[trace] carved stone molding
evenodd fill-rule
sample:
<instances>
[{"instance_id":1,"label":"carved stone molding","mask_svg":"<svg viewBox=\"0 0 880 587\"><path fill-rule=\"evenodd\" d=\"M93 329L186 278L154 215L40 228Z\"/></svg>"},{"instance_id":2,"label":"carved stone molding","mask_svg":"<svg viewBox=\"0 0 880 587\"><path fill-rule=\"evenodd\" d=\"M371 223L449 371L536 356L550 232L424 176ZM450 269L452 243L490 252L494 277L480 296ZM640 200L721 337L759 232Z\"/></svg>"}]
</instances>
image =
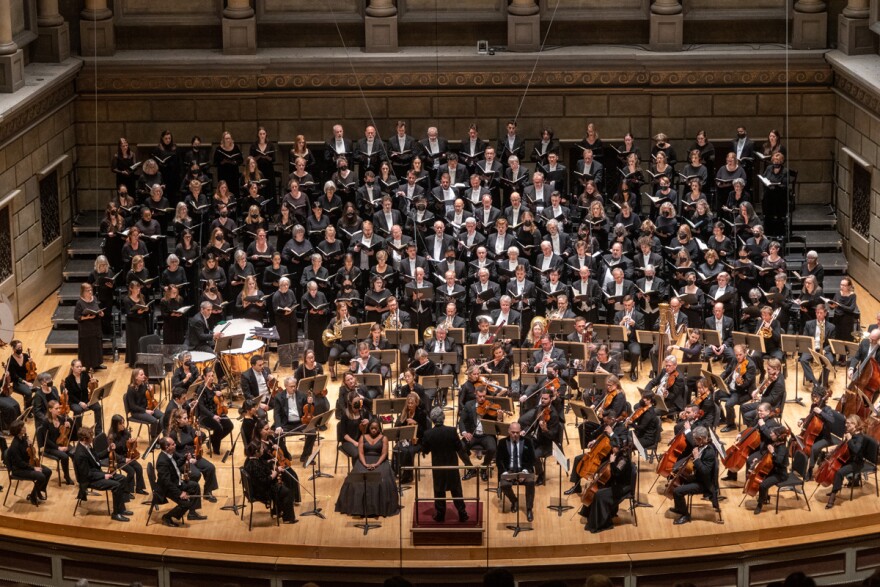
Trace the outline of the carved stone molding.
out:
<instances>
[{"instance_id":1,"label":"carved stone molding","mask_svg":"<svg viewBox=\"0 0 880 587\"><path fill-rule=\"evenodd\" d=\"M241 91L351 89L390 89L471 88L475 87L492 88L522 87L529 81L530 73L526 71L465 71L451 74L430 72L346 73L286 73L193 75L180 75L173 71L153 72L141 70L138 76L131 76L129 70L116 72L104 69L99 77L97 88L100 93L202 91ZM666 87L733 86L775 86L785 84L786 72L781 67L772 68L729 70L681 68L677 67L659 70L655 67L598 71L536 71L531 81L531 87L627 87L650 86ZM791 69L789 83L796 85L830 85L832 74L830 67L817 65ZM94 79L85 70L76 80L80 93L91 93L95 86Z\"/></svg>"},{"instance_id":2,"label":"carved stone molding","mask_svg":"<svg viewBox=\"0 0 880 587\"><path fill-rule=\"evenodd\" d=\"M869 90L847 77L838 72L834 79L834 88L857 103L860 106L870 111L876 116L880 117L880 96L875 92Z\"/></svg>"},{"instance_id":3,"label":"carved stone molding","mask_svg":"<svg viewBox=\"0 0 880 587\"><path fill-rule=\"evenodd\" d=\"M31 125L65 103L75 99L74 84L69 82L63 84L45 95L42 99L38 99L28 103L27 107L20 111L15 112L4 118L0 126L0 145L11 139Z\"/></svg>"}]
</instances>

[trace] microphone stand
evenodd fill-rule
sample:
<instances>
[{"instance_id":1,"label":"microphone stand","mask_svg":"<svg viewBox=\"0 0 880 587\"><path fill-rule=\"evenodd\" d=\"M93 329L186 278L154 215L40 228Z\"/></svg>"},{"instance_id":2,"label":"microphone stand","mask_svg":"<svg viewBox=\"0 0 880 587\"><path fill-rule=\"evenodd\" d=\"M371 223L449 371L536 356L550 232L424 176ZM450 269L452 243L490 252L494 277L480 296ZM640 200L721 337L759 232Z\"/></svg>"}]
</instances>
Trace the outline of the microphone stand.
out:
<instances>
[{"instance_id":1,"label":"microphone stand","mask_svg":"<svg viewBox=\"0 0 880 587\"><path fill-rule=\"evenodd\" d=\"M231 511L237 516L240 508L242 511L245 507L243 502L240 506L237 502L235 476L236 472L235 459L235 451L236 445L241 436L241 431L240 427L238 432L233 439L231 443L231 447L223 457L220 463L225 463L230 454L232 458L231 462L232 482L232 504L223 506L219 509L226 511Z\"/></svg>"}]
</instances>

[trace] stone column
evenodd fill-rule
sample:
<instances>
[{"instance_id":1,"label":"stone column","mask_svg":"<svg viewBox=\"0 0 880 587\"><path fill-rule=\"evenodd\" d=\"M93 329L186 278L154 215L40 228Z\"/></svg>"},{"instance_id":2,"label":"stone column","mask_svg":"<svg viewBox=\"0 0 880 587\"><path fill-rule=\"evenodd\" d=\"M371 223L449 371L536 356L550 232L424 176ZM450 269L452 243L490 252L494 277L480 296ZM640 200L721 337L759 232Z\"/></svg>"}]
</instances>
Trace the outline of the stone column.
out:
<instances>
[{"instance_id":1,"label":"stone column","mask_svg":"<svg viewBox=\"0 0 880 587\"><path fill-rule=\"evenodd\" d=\"M108 7L108 0L85 0L84 9L81 13L80 28L81 53L84 57L113 55L115 51L115 31L112 12Z\"/></svg>"},{"instance_id":2,"label":"stone column","mask_svg":"<svg viewBox=\"0 0 880 587\"><path fill-rule=\"evenodd\" d=\"M828 17L825 3L821 0L798 0L794 5L792 40L792 49L825 49L827 45L827 25Z\"/></svg>"},{"instance_id":3,"label":"stone column","mask_svg":"<svg viewBox=\"0 0 880 587\"><path fill-rule=\"evenodd\" d=\"M58 0L38 0L38 36L35 55L36 61L57 63L66 60L70 55L69 26L59 12Z\"/></svg>"},{"instance_id":4,"label":"stone column","mask_svg":"<svg viewBox=\"0 0 880 587\"><path fill-rule=\"evenodd\" d=\"M651 6L650 21L649 46L653 51L681 51L683 43L683 16L682 7L678 0L655 0Z\"/></svg>"},{"instance_id":5,"label":"stone column","mask_svg":"<svg viewBox=\"0 0 880 587\"><path fill-rule=\"evenodd\" d=\"M838 19L838 49L849 55L854 55L874 53L874 35L869 27L869 0L849 0Z\"/></svg>"},{"instance_id":6,"label":"stone column","mask_svg":"<svg viewBox=\"0 0 880 587\"><path fill-rule=\"evenodd\" d=\"M540 19L540 9L534 0L513 0L508 8L508 50L516 52L534 52L539 50L541 42Z\"/></svg>"},{"instance_id":7,"label":"stone column","mask_svg":"<svg viewBox=\"0 0 880 587\"><path fill-rule=\"evenodd\" d=\"M19 49L13 38L11 11L11 0L0 0L0 92L11 93L24 86L23 59L23 51Z\"/></svg>"},{"instance_id":8,"label":"stone column","mask_svg":"<svg viewBox=\"0 0 880 587\"><path fill-rule=\"evenodd\" d=\"M223 12L222 26L223 54L256 54L256 22L254 11L251 6L250 0L228 0L227 6Z\"/></svg>"},{"instance_id":9,"label":"stone column","mask_svg":"<svg viewBox=\"0 0 880 587\"><path fill-rule=\"evenodd\" d=\"M399 52L398 37L398 31L397 10L392 0L371 0L365 10L365 39L364 52Z\"/></svg>"}]
</instances>

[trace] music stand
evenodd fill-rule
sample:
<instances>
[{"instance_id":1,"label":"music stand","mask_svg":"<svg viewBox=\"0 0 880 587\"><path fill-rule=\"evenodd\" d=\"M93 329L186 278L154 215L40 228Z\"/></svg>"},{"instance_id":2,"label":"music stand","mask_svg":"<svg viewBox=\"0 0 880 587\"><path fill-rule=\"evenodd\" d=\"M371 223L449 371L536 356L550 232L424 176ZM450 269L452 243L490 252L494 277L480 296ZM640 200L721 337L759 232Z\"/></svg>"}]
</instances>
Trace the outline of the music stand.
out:
<instances>
[{"instance_id":1,"label":"music stand","mask_svg":"<svg viewBox=\"0 0 880 587\"><path fill-rule=\"evenodd\" d=\"M812 351L814 340L812 337L799 335L791 335L783 334L781 337L781 347L784 353L794 353L795 363L795 397L786 401L786 403L796 403L803 406L803 401L799 396L799 387L798 383L799 379L799 358L802 353L808 353Z\"/></svg>"},{"instance_id":2,"label":"music stand","mask_svg":"<svg viewBox=\"0 0 880 587\"><path fill-rule=\"evenodd\" d=\"M313 488L312 492L313 500L313 509L305 512L301 512L300 517L310 516L315 516L321 519L327 519L322 513L322 508L319 508L317 504L316 479L320 474L315 472L315 461L320 458L320 446L316 446L314 451L307 459L303 466L306 467L312 466L313 475L308 479L311 480Z\"/></svg>"},{"instance_id":3,"label":"music stand","mask_svg":"<svg viewBox=\"0 0 880 587\"><path fill-rule=\"evenodd\" d=\"M340 340L345 341L354 341L355 344L360 341L369 338L372 324L368 323L360 323L342 327Z\"/></svg>"},{"instance_id":4,"label":"music stand","mask_svg":"<svg viewBox=\"0 0 880 587\"><path fill-rule=\"evenodd\" d=\"M432 388L438 389L444 387L451 387L453 383L453 375L425 375L423 376L419 376L418 383L427 389Z\"/></svg>"},{"instance_id":5,"label":"music stand","mask_svg":"<svg viewBox=\"0 0 880 587\"><path fill-rule=\"evenodd\" d=\"M307 394L310 392L317 395L317 392L322 392L327 387L328 375L324 374L320 374L312 377L307 377L297 381L297 392L300 393Z\"/></svg>"},{"instance_id":6,"label":"music stand","mask_svg":"<svg viewBox=\"0 0 880 587\"><path fill-rule=\"evenodd\" d=\"M497 383L501 387L509 388L510 378L508 374L504 373L488 373L480 375L490 381Z\"/></svg>"},{"instance_id":7,"label":"music stand","mask_svg":"<svg viewBox=\"0 0 880 587\"><path fill-rule=\"evenodd\" d=\"M586 361L587 351L587 343L567 341L560 341L555 343L555 346L566 352L568 362L570 365L572 361L577 360L583 365Z\"/></svg>"},{"instance_id":8,"label":"music stand","mask_svg":"<svg viewBox=\"0 0 880 587\"><path fill-rule=\"evenodd\" d=\"M502 326L496 337L496 339L508 340L515 341L519 341L521 338L520 327L517 325L509 324Z\"/></svg>"},{"instance_id":9,"label":"music stand","mask_svg":"<svg viewBox=\"0 0 880 587\"><path fill-rule=\"evenodd\" d=\"M581 419L585 421L591 422L597 425L601 424L599 419L595 411L592 407L579 402L571 402L571 406L576 419L575 425L578 426L578 420Z\"/></svg>"},{"instance_id":10,"label":"music stand","mask_svg":"<svg viewBox=\"0 0 880 587\"><path fill-rule=\"evenodd\" d=\"M225 374L227 378L231 377L231 372L228 371L222 357L222 352L227 351L236 350L242 347L246 336L243 334L238 334L219 338L215 341L214 354Z\"/></svg>"},{"instance_id":11,"label":"music stand","mask_svg":"<svg viewBox=\"0 0 880 587\"><path fill-rule=\"evenodd\" d=\"M535 473L512 472L502 474L501 479L512 484L516 485L517 491L517 502L520 502L520 486L524 483L534 483L536 479ZM507 525L506 528L514 531L513 537L515 538L520 532L533 530L533 528L520 525L520 512L522 508L517 508L516 524L512 525Z\"/></svg>"},{"instance_id":12,"label":"music stand","mask_svg":"<svg viewBox=\"0 0 880 587\"><path fill-rule=\"evenodd\" d=\"M453 342L460 345L464 345L466 341L465 328L449 328L447 331L447 338Z\"/></svg>"},{"instance_id":13,"label":"music stand","mask_svg":"<svg viewBox=\"0 0 880 587\"><path fill-rule=\"evenodd\" d=\"M742 344L746 346L750 352L760 352L762 356L766 351L764 337L758 334L748 333L735 331L731 333L734 345L738 344Z\"/></svg>"},{"instance_id":14,"label":"music stand","mask_svg":"<svg viewBox=\"0 0 880 587\"><path fill-rule=\"evenodd\" d=\"M687 380L695 379L701 376L703 369L702 363L698 362L688 362L684 363L679 363L678 368L684 375Z\"/></svg>"},{"instance_id":15,"label":"music stand","mask_svg":"<svg viewBox=\"0 0 880 587\"><path fill-rule=\"evenodd\" d=\"M655 354L656 363L652 365L652 370L656 373L660 372L663 359L665 358L665 348L661 350L661 337L666 334L654 331L637 330L635 332L637 342L641 345L647 345L658 348Z\"/></svg>"},{"instance_id":16,"label":"music stand","mask_svg":"<svg viewBox=\"0 0 880 587\"><path fill-rule=\"evenodd\" d=\"M848 365L852 357L856 356L859 347L859 343L834 339L829 339L829 343L831 347L832 353L836 356L843 356L847 366L845 370L845 388L849 387L849 370Z\"/></svg>"},{"instance_id":17,"label":"music stand","mask_svg":"<svg viewBox=\"0 0 880 587\"><path fill-rule=\"evenodd\" d=\"M389 344L399 349L402 345L408 345L412 346L416 345L418 334L416 329L386 329L385 334Z\"/></svg>"},{"instance_id":18,"label":"music stand","mask_svg":"<svg viewBox=\"0 0 880 587\"><path fill-rule=\"evenodd\" d=\"M575 331L575 319L553 319L548 322L548 333L552 336L557 337L563 337Z\"/></svg>"},{"instance_id":19,"label":"music stand","mask_svg":"<svg viewBox=\"0 0 880 587\"><path fill-rule=\"evenodd\" d=\"M90 393L88 402L89 406L99 403L102 408L102 430L104 430L104 421L103 400L112 395L112 387L110 381L100 386Z\"/></svg>"},{"instance_id":20,"label":"music stand","mask_svg":"<svg viewBox=\"0 0 880 587\"><path fill-rule=\"evenodd\" d=\"M606 388L607 381L610 375L606 373L590 372L578 372L576 378L579 390L595 389L596 390Z\"/></svg>"},{"instance_id":21,"label":"music stand","mask_svg":"<svg viewBox=\"0 0 880 587\"><path fill-rule=\"evenodd\" d=\"M406 425L399 427L391 427L383 428L383 434L392 444L392 455L399 441L406 441L412 444L415 438L417 430L417 425ZM398 466L398 490L402 497L404 489L409 489L409 486L404 487L401 481L402 477L402 466Z\"/></svg>"},{"instance_id":22,"label":"music stand","mask_svg":"<svg viewBox=\"0 0 880 587\"><path fill-rule=\"evenodd\" d=\"M729 389L726 383L720 376L716 374L706 370L702 370L701 375L707 379L717 392L719 389L725 393L729 394Z\"/></svg>"},{"instance_id":23,"label":"music stand","mask_svg":"<svg viewBox=\"0 0 880 587\"><path fill-rule=\"evenodd\" d=\"M811 349L810 353L813 359L824 368L822 369L830 372L828 373L833 373L836 380L836 373L832 364L824 354L824 352L819 352ZM825 383L827 388L828 383L827 380Z\"/></svg>"},{"instance_id":24,"label":"music stand","mask_svg":"<svg viewBox=\"0 0 880 587\"><path fill-rule=\"evenodd\" d=\"M491 358L491 352L493 345L485 344L468 344L463 346L463 351L465 360L469 361L472 359L478 363L485 362ZM516 352L521 349L513 349L514 357Z\"/></svg>"},{"instance_id":25,"label":"music stand","mask_svg":"<svg viewBox=\"0 0 880 587\"><path fill-rule=\"evenodd\" d=\"M382 375L378 373L353 373L354 376L357 382L368 388L372 387L381 389L383 386Z\"/></svg>"},{"instance_id":26,"label":"music stand","mask_svg":"<svg viewBox=\"0 0 880 587\"><path fill-rule=\"evenodd\" d=\"M506 396L494 396L488 397L487 395L487 400L500 406L501 406L502 411L512 414L514 413L514 401L512 397ZM502 434L506 436L506 428L505 430L505 434Z\"/></svg>"},{"instance_id":27,"label":"music stand","mask_svg":"<svg viewBox=\"0 0 880 587\"><path fill-rule=\"evenodd\" d=\"M349 474L353 482L363 481L363 522L355 525L355 527L363 529L365 537L370 529L380 528L382 524L370 522L367 510L367 487L373 485L379 485L381 478L381 471L373 470L356 473L353 472Z\"/></svg>"},{"instance_id":28,"label":"music stand","mask_svg":"<svg viewBox=\"0 0 880 587\"><path fill-rule=\"evenodd\" d=\"M569 461L565 456L561 448L554 442L552 445L552 456L556 461L560 468L560 474L558 480L558 504L554 505L549 505L548 508L557 512L558 516L562 517L562 512L574 507L564 503L562 495L562 478L569 475Z\"/></svg>"},{"instance_id":29,"label":"music stand","mask_svg":"<svg viewBox=\"0 0 880 587\"><path fill-rule=\"evenodd\" d=\"M704 347L713 346L717 347L721 346L722 342L721 336L717 330L703 328L698 330L699 332L699 341Z\"/></svg>"},{"instance_id":30,"label":"music stand","mask_svg":"<svg viewBox=\"0 0 880 587\"><path fill-rule=\"evenodd\" d=\"M401 412L406 403L406 397L401 398L377 398L373 400L373 412L377 415L396 414Z\"/></svg>"},{"instance_id":31,"label":"music stand","mask_svg":"<svg viewBox=\"0 0 880 587\"><path fill-rule=\"evenodd\" d=\"M241 426L232 440L231 447L221 460L221 463L225 463L227 456L231 455L232 487L232 500L231 505L228 504L221 507L221 510L231 511L237 515L240 509L244 510L244 501L240 506L237 502L235 475L236 470L235 461L235 450L237 442L241 437Z\"/></svg>"},{"instance_id":32,"label":"music stand","mask_svg":"<svg viewBox=\"0 0 880 587\"><path fill-rule=\"evenodd\" d=\"M444 366L449 365L453 367L453 374L457 374L458 370L456 368L458 361L458 352L429 352L428 355L429 360L437 364L441 371Z\"/></svg>"},{"instance_id":33,"label":"music stand","mask_svg":"<svg viewBox=\"0 0 880 587\"><path fill-rule=\"evenodd\" d=\"M303 430L303 435L312 434L317 437L316 447L317 457L317 470L313 469L313 473L309 480L313 480L317 477L328 478L333 478L333 475L321 472L320 455L320 451L321 437L317 429L326 426L333 414L332 409L322 414L315 415L309 423Z\"/></svg>"}]
</instances>

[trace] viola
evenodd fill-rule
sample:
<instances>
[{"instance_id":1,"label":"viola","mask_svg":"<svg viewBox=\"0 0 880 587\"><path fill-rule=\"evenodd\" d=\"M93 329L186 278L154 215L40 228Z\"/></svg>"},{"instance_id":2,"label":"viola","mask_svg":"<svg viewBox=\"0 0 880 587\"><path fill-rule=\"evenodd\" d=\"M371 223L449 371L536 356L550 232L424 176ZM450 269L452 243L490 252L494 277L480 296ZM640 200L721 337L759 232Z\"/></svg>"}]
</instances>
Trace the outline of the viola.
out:
<instances>
[{"instance_id":1,"label":"viola","mask_svg":"<svg viewBox=\"0 0 880 587\"><path fill-rule=\"evenodd\" d=\"M158 408L158 399L155 397L153 385L147 385L145 394L147 406L146 407L147 411L152 411Z\"/></svg>"},{"instance_id":2,"label":"viola","mask_svg":"<svg viewBox=\"0 0 880 587\"><path fill-rule=\"evenodd\" d=\"M139 458L140 454L137 447L137 438L131 438L126 441L126 456L127 460L135 460Z\"/></svg>"},{"instance_id":3,"label":"viola","mask_svg":"<svg viewBox=\"0 0 880 587\"><path fill-rule=\"evenodd\" d=\"M33 443L28 445L27 450L29 461L29 466L34 467L40 467L40 457L38 453L37 448Z\"/></svg>"},{"instance_id":4,"label":"viola","mask_svg":"<svg viewBox=\"0 0 880 587\"><path fill-rule=\"evenodd\" d=\"M283 451L280 446L275 449L274 456L276 460L276 464L278 468L287 468L291 467L291 463L289 459L285 456Z\"/></svg>"},{"instance_id":5,"label":"viola","mask_svg":"<svg viewBox=\"0 0 880 587\"><path fill-rule=\"evenodd\" d=\"M672 474L674 466L687 447L687 440L683 431L673 438L667 450L661 458L656 471L659 476L666 478Z\"/></svg>"},{"instance_id":6,"label":"viola","mask_svg":"<svg viewBox=\"0 0 880 587\"><path fill-rule=\"evenodd\" d=\"M626 425L631 425L637 423L644 414L653 406L648 405L646 406L642 406L636 409L632 415L626 420Z\"/></svg>"},{"instance_id":7,"label":"viola","mask_svg":"<svg viewBox=\"0 0 880 587\"><path fill-rule=\"evenodd\" d=\"M847 442L841 442L831 455L824 460L818 469L814 479L820 486L828 486L832 484L837 471L850 460L849 446Z\"/></svg>"},{"instance_id":8,"label":"viola","mask_svg":"<svg viewBox=\"0 0 880 587\"><path fill-rule=\"evenodd\" d=\"M25 364L26 371L25 380L29 383L33 383L37 378L37 367L35 361L31 357L31 351L29 347L27 351L28 359Z\"/></svg>"},{"instance_id":9,"label":"viola","mask_svg":"<svg viewBox=\"0 0 880 587\"><path fill-rule=\"evenodd\" d=\"M215 406L216 411L216 415L222 417L228 415L229 408L223 401L220 396L215 395L213 399Z\"/></svg>"},{"instance_id":10,"label":"viola","mask_svg":"<svg viewBox=\"0 0 880 587\"><path fill-rule=\"evenodd\" d=\"M197 460L202 458L202 438L200 433L196 433L193 440L193 454Z\"/></svg>"},{"instance_id":11,"label":"viola","mask_svg":"<svg viewBox=\"0 0 880 587\"><path fill-rule=\"evenodd\" d=\"M115 450L110 450L108 454L108 468L107 472L112 475L116 472L117 468L117 456Z\"/></svg>"},{"instance_id":12,"label":"viola","mask_svg":"<svg viewBox=\"0 0 880 587\"><path fill-rule=\"evenodd\" d=\"M59 408L61 416L66 416L70 413L69 394L63 384L61 390L59 394Z\"/></svg>"},{"instance_id":13,"label":"viola","mask_svg":"<svg viewBox=\"0 0 880 587\"><path fill-rule=\"evenodd\" d=\"M743 493L753 497L757 495L760 489L760 485L773 469L773 454L767 449L762 455L759 461L754 465L747 478L745 485L743 489ZM787 429L780 431L776 441L773 444L775 450L782 450L782 446L787 440L789 432Z\"/></svg>"},{"instance_id":14,"label":"viola","mask_svg":"<svg viewBox=\"0 0 880 587\"><path fill-rule=\"evenodd\" d=\"M742 386L744 383L744 378L747 372L748 368L748 361L749 360L745 359L739 363L736 369L737 375L735 382L737 386Z\"/></svg>"},{"instance_id":15,"label":"viola","mask_svg":"<svg viewBox=\"0 0 880 587\"><path fill-rule=\"evenodd\" d=\"M281 391L281 387L279 383L277 378L270 379L267 384L267 387L269 391L270 398L274 399L279 392Z\"/></svg>"},{"instance_id":16,"label":"viola","mask_svg":"<svg viewBox=\"0 0 880 587\"><path fill-rule=\"evenodd\" d=\"M476 405L476 412L480 417L497 418L502 409L499 404L491 403L487 401L482 402L484 403Z\"/></svg>"},{"instance_id":17,"label":"viola","mask_svg":"<svg viewBox=\"0 0 880 587\"><path fill-rule=\"evenodd\" d=\"M65 426L66 420L59 419L59 435L55 443L60 447L67 446L70 442L70 438L71 426Z\"/></svg>"},{"instance_id":18,"label":"viola","mask_svg":"<svg viewBox=\"0 0 880 587\"><path fill-rule=\"evenodd\" d=\"M10 375L7 370L4 374L2 381L2 388L0 388L0 395L7 397L11 396L13 388L12 380Z\"/></svg>"},{"instance_id":19,"label":"viola","mask_svg":"<svg viewBox=\"0 0 880 587\"><path fill-rule=\"evenodd\" d=\"M304 425L308 425L314 417L315 413L315 408L314 403L308 402L303 405L303 412L301 416L301 423ZM313 399L311 390L308 395L309 399Z\"/></svg>"},{"instance_id":20,"label":"viola","mask_svg":"<svg viewBox=\"0 0 880 587\"><path fill-rule=\"evenodd\" d=\"M731 471L739 471L746 463L749 455L756 450L757 450L761 443L760 431L756 425L747 429L741 434L739 439L727 452L723 462L724 466Z\"/></svg>"}]
</instances>

